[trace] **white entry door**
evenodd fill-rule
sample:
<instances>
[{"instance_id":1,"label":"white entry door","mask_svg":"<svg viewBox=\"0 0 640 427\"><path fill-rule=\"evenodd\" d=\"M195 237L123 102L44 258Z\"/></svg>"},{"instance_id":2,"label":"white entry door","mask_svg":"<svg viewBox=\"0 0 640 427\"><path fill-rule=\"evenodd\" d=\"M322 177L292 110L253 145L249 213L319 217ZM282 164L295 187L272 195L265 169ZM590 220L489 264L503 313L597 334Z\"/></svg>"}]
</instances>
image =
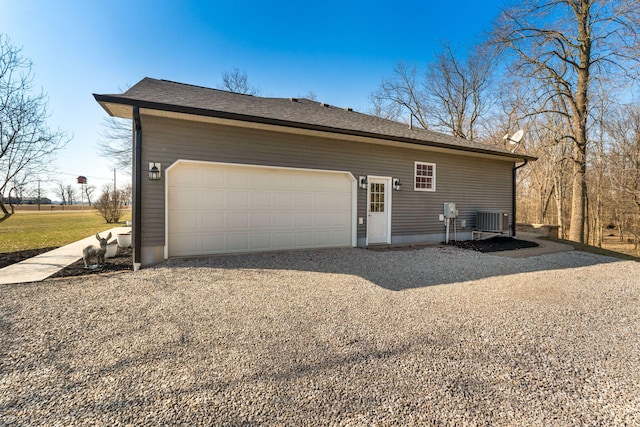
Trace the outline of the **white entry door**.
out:
<instances>
[{"instance_id":1,"label":"white entry door","mask_svg":"<svg viewBox=\"0 0 640 427\"><path fill-rule=\"evenodd\" d=\"M377 178L369 177L368 182L367 206L368 213L367 232L368 244L390 243L390 196L391 178Z\"/></svg>"}]
</instances>

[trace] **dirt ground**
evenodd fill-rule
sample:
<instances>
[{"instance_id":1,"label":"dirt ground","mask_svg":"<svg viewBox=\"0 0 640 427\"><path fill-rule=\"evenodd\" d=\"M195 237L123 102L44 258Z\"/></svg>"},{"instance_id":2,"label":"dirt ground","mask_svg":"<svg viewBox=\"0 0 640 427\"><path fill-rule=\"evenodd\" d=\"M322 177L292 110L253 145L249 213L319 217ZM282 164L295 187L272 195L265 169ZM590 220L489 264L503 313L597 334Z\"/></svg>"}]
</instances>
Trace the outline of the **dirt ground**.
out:
<instances>
[{"instance_id":1,"label":"dirt ground","mask_svg":"<svg viewBox=\"0 0 640 427\"><path fill-rule=\"evenodd\" d=\"M602 248L638 257L640 256L640 252L635 249L635 244L631 241L625 240L621 241L619 234L615 234L611 233L603 235L603 241Z\"/></svg>"}]
</instances>

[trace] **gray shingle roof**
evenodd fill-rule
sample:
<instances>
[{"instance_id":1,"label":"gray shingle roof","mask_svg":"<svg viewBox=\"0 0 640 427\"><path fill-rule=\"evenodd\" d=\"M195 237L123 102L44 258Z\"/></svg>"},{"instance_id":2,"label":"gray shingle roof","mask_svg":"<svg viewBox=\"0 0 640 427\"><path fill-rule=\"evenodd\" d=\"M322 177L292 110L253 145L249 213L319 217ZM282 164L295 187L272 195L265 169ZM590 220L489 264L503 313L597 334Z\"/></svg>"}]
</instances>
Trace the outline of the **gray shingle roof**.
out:
<instances>
[{"instance_id":1,"label":"gray shingle roof","mask_svg":"<svg viewBox=\"0 0 640 427\"><path fill-rule=\"evenodd\" d=\"M100 104L111 103L161 110L232 119L307 129L322 130L336 133L365 136L390 140L510 157L515 159L534 158L523 154L516 154L504 149L435 132L418 128L410 128L405 124L305 99L260 97L146 77L123 94L101 95L93 95Z\"/></svg>"}]
</instances>

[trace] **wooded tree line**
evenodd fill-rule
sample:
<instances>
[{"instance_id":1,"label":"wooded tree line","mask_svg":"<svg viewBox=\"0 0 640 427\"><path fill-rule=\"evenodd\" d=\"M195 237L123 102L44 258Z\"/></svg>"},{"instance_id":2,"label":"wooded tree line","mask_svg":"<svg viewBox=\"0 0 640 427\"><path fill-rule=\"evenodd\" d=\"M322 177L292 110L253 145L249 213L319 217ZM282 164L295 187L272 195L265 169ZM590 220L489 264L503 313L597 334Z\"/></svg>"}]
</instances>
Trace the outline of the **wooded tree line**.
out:
<instances>
[{"instance_id":1,"label":"wooded tree line","mask_svg":"<svg viewBox=\"0 0 640 427\"><path fill-rule=\"evenodd\" d=\"M612 223L637 240L640 232L640 115L638 83L640 75L640 14L637 1L617 0L524 0L503 11L481 44L462 53L445 44L435 60L423 67L400 63L371 95L371 113L460 137L492 144L503 144L502 136L521 128L526 130L521 150L539 158L518 172L518 221L560 224L562 236L575 241L601 244L603 228Z\"/></svg>"}]
</instances>

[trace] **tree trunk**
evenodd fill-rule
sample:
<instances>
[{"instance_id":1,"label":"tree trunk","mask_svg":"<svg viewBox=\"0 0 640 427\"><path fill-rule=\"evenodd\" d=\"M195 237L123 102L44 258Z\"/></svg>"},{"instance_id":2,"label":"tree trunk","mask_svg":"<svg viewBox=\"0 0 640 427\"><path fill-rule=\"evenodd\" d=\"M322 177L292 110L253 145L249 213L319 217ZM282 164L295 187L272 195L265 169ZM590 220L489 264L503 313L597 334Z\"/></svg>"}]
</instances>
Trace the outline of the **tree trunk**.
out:
<instances>
[{"instance_id":1,"label":"tree trunk","mask_svg":"<svg viewBox=\"0 0 640 427\"><path fill-rule=\"evenodd\" d=\"M585 200L587 193L586 173L588 133L587 122L589 111L589 96L588 92L589 86L591 59L591 18L589 1L581 0L581 6L577 14L578 24L578 39L580 43L579 56L579 65L577 69L577 84L575 96L575 102L572 107L573 112L574 144L572 199L572 206L570 232L570 240L585 243Z\"/></svg>"},{"instance_id":2,"label":"tree trunk","mask_svg":"<svg viewBox=\"0 0 640 427\"><path fill-rule=\"evenodd\" d=\"M581 147L577 145L574 149L574 153L576 157L573 168L572 193L572 200L569 239L577 242L584 243L585 231L585 217L586 181L586 162L582 160L586 158L586 151L585 146Z\"/></svg>"},{"instance_id":3,"label":"tree trunk","mask_svg":"<svg viewBox=\"0 0 640 427\"><path fill-rule=\"evenodd\" d=\"M559 238L564 239L565 237L564 223L563 212L563 200L564 196L563 192L561 179L557 179L554 175L554 189L555 187L554 196L556 204L557 218L557 225L559 225Z\"/></svg>"},{"instance_id":4,"label":"tree trunk","mask_svg":"<svg viewBox=\"0 0 640 427\"><path fill-rule=\"evenodd\" d=\"M1 203L1 199L0 201L0 210L1 210L3 215L0 219L0 223L8 219L8 218L13 214L9 212L4 205L4 203ZM0 195L1 198L3 196L1 195Z\"/></svg>"}]
</instances>

